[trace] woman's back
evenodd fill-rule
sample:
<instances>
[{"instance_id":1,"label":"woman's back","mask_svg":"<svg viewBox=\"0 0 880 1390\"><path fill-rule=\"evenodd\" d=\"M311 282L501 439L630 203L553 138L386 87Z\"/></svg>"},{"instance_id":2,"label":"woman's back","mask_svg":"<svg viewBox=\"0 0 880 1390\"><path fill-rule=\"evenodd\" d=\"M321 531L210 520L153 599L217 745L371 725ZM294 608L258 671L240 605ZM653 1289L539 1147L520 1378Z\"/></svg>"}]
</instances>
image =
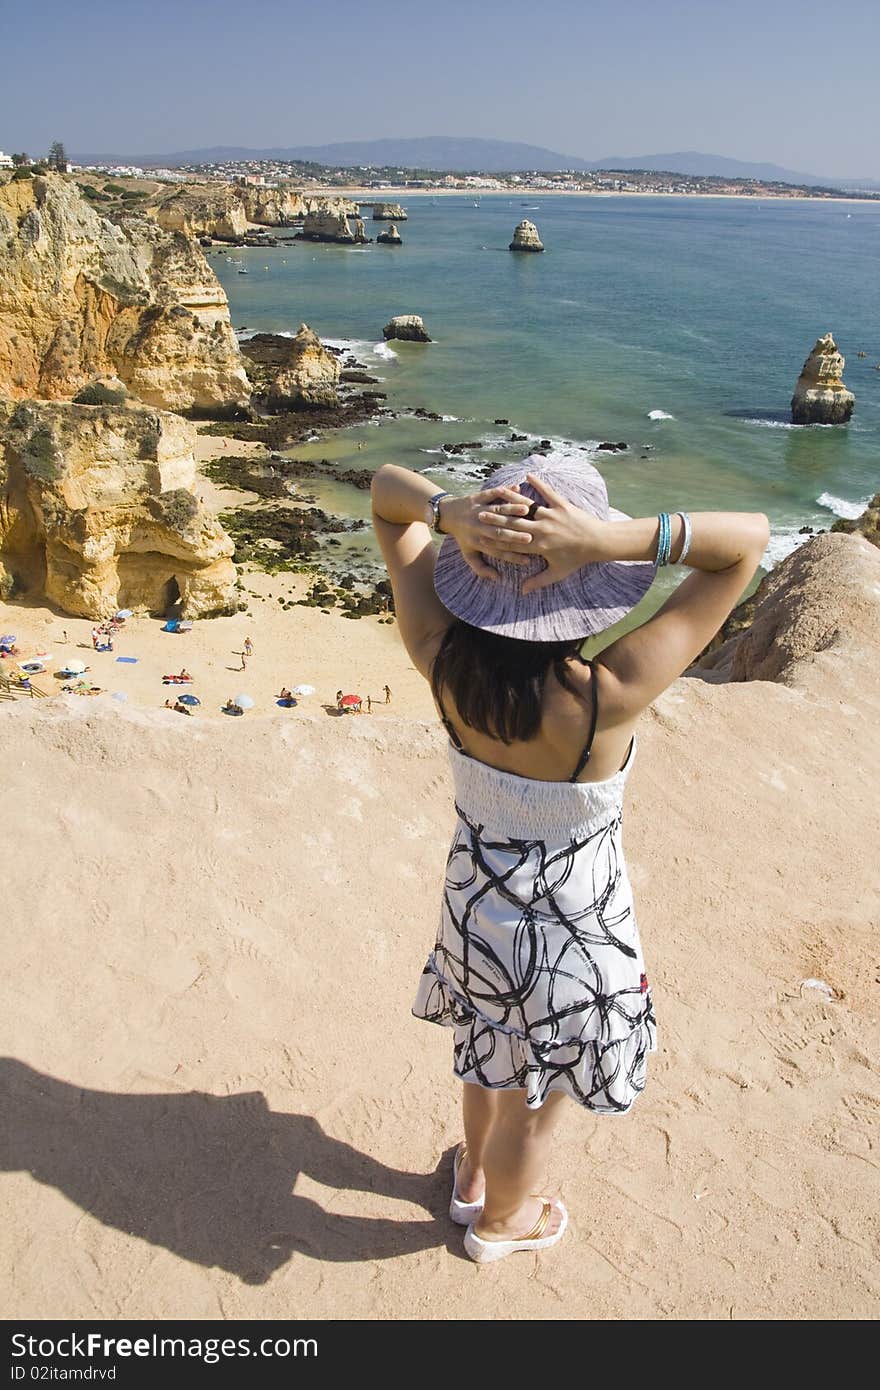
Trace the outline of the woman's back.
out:
<instances>
[{"instance_id":1,"label":"woman's back","mask_svg":"<svg viewBox=\"0 0 880 1390\"><path fill-rule=\"evenodd\" d=\"M465 724L457 710L452 692L444 689L439 712L454 745L463 752L497 770L537 781L567 783L577 771L577 783L603 782L617 775L628 758L636 719L619 715L615 678L599 661L580 657L566 663L566 677L575 689L568 689L558 680L552 666L548 669L544 685L541 723L536 735L527 741L514 741L509 744Z\"/></svg>"}]
</instances>

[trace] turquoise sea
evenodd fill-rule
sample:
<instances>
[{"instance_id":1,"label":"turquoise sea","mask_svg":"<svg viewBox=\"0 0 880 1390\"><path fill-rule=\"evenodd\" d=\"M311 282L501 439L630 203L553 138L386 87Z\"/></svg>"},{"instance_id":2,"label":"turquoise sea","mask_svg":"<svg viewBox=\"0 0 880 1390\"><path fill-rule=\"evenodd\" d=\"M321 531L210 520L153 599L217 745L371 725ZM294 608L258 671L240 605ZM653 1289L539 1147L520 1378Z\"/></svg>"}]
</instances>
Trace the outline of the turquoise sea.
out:
<instances>
[{"instance_id":1,"label":"turquoise sea","mask_svg":"<svg viewBox=\"0 0 880 1390\"><path fill-rule=\"evenodd\" d=\"M857 515L880 481L880 203L620 197L409 197L401 249L303 244L231 252L249 271L244 277L223 253L209 256L228 296L236 329L293 333L304 320L325 340L347 343L383 384L392 408L424 407L446 416L442 424L405 417L329 436L293 453L364 467L391 461L422 469L452 490L473 486L474 464L444 457L443 443L481 441L474 459L506 461L525 456L529 447L508 442L510 431L584 446L604 473L613 505L635 515L675 509L761 509L772 521L768 568L794 547L800 526L828 527L837 515ZM804 359L819 334L832 330L847 361L844 381L856 393L856 411L849 426L796 428L787 423L790 396ZM421 313L434 343L384 345L381 326L396 313ZM368 496L342 484L313 487L324 505L352 517L368 515ZM506 249L515 226L525 216L536 223L547 251L542 255L513 255ZM372 542L356 532L348 560L373 556ZM591 452L603 440L628 442L628 452L612 455ZM366 221L371 236L383 226Z\"/></svg>"}]
</instances>

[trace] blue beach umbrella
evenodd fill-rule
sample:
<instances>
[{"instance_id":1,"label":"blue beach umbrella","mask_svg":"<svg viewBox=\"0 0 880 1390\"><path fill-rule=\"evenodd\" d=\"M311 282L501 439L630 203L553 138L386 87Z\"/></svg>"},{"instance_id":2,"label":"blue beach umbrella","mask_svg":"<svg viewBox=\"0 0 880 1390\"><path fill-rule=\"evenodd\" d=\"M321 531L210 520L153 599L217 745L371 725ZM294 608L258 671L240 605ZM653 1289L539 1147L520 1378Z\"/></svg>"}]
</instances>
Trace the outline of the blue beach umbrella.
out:
<instances>
[{"instance_id":1,"label":"blue beach umbrella","mask_svg":"<svg viewBox=\"0 0 880 1390\"><path fill-rule=\"evenodd\" d=\"M179 696L179 703L186 705L195 707L200 705L200 700L193 694L186 693Z\"/></svg>"},{"instance_id":2,"label":"blue beach umbrella","mask_svg":"<svg viewBox=\"0 0 880 1390\"><path fill-rule=\"evenodd\" d=\"M132 610L126 609L121 609L116 612L115 616L116 618L125 620L133 615Z\"/></svg>"},{"instance_id":3,"label":"blue beach umbrella","mask_svg":"<svg viewBox=\"0 0 880 1390\"><path fill-rule=\"evenodd\" d=\"M13 645L16 640L16 636L13 634L7 634L0 636L0 646L6 646Z\"/></svg>"}]
</instances>

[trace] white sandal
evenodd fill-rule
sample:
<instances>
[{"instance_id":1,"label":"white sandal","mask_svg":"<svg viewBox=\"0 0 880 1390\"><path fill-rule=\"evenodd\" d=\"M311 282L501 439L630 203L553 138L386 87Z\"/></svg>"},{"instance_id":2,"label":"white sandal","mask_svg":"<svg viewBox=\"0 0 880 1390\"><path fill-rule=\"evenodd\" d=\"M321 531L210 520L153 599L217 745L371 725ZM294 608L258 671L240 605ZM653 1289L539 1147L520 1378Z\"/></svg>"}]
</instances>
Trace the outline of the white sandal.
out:
<instances>
[{"instance_id":1,"label":"white sandal","mask_svg":"<svg viewBox=\"0 0 880 1390\"><path fill-rule=\"evenodd\" d=\"M483 1211L485 1196L475 1202L467 1203L461 1200L458 1194L458 1175L460 1164L466 1152L466 1144L461 1144L456 1151L453 1163L453 1190L449 1208L449 1214L454 1223L465 1226L469 1226L477 1220Z\"/></svg>"},{"instance_id":2,"label":"white sandal","mask_svg":"<svg viewBox=\"0 0 880 1390\"><path fill-rule=\"evenodd\" d=\"M479 1263L493 1262L519 1251L542 1250L557 1244L562 1238L568 1225L568 1212L561 1201L541 1198L543 1205L542 1213L532 1230L523 1236L512 1240L486 1240L477 1235L474 1228L476 1221L469 1225L464 1238L464 1249L471 1259ZM558 1231L549 1236L543 1236L554 1207L560 1212L562 1218Z\"/></svg>"}]
</instances>

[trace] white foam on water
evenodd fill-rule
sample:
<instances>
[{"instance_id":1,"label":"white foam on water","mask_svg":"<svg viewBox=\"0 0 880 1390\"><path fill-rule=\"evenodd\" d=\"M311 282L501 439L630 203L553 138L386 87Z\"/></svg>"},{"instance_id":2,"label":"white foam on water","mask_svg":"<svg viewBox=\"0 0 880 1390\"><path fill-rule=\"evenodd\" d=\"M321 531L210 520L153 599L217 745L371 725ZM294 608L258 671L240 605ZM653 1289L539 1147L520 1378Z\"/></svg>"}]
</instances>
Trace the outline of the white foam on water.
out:
<instances>
[{"instance_id":1,"label":"white foam on water","mask_svg":"<svg viewBox=\"0 0 880 1390\"><path fill-rule=\"evenodd\" d=\"M447 414L443 414L440 419L444 422L459 422L460 418L453 415Z\"/></svg>"},{"instance_id":2,"label":"white foam on water","mask_svg":"<svg viewBox=\"0 0 880 1390\"><path fill-rule=\"evenodd\" d=\"M839 517L847 519L857 519L865 510L869 499L867 498L860 502L854 502L834 496L824 491L816 500L819 505L833 512Z\"/></svg>"},{"instance_id":3,"label":"white foam on water","mask_svg":"<svg viewBox=\"0 0 880 1390\"><path fill-rule=\"evenodd\" d=\"M809 426L802 426L796 425L789 421L769 419L764 419L752 417L743 417L743 423L770 429L777 429L788 430L810 428Z\"/></svg>"},{"instance_id":4,"label":"white foam on water","mask_svg":"<svg viewBox=\"0 0 880 1390\"><path fill-rule=\"evenodd\" d=\"M647 418L655 421L664 420L673 420L677 417L669 413L659 409L655 409L647 412Z\"/></svg>"},{"instance_id":5,"label":"white foam on water","mask_svg":"<svg viewBox=\"0 0 880 1390\"><path fill-rule=\"evenodd\" d=\"M809 533L799 534L799 527L783 527L778 530L771 532L770 540L762 558L761 563L766 570L771 570L801 545L812 537Z\"/></svg>"},{"instance_id":6,"label":"white foam on water","mask_svg":"<svg viewBox=\"0 0 880 1390\"><path fill-rule=\"evenodd\" d=\"M369 349L374 355L385 360L394 360L398 358L398 353L388 346L386 342L382 341L372 345Z\"/></svg>"}]
</instances>

